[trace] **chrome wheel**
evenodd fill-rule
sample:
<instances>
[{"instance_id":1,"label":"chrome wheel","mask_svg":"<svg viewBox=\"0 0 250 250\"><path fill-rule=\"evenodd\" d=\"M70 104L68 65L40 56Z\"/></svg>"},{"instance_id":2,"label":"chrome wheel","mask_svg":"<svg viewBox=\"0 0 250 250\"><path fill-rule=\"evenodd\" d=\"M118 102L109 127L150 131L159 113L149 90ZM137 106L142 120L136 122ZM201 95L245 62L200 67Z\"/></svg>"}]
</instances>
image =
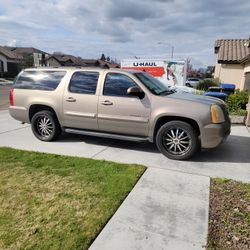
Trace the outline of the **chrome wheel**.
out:
<instances>
[{"instance_id":1,"label":"chrome wheel","mask_svg":"<svg viewBox=\"0 0 250 250\"><path fill-rule=\"evenodd\" d=\"M164 133L163 140L163 145L166 150L170 153L176 155L183 155L187 153L190 149L192 145L192 139L188 132L185 129L181 128L170 128Z\"/></svg>"},{"instance_id":2,"label":"chrome wheel","mask_svg":"<svg viewBox=\"0 0 250 250\"><path fill-rule=\"evenodd\" d=\"M37 132L43 137L50 137L52 135L54 128L52 121L46 116L42 116L37 119Z\"/></svg>"}]
</instances>

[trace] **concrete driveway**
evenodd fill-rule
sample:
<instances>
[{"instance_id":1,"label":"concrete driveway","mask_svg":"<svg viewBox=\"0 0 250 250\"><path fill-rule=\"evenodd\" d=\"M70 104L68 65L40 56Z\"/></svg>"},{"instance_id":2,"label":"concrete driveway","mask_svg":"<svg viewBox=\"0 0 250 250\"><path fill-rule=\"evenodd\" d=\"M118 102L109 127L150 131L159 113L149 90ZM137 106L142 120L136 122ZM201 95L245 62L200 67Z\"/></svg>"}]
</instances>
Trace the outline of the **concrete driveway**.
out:
<instances>
[{"instance_id":1,"label":"concrete driveway","mask_svg":"<svg viewBox=\"0 0 250 250\"><path fill-rule=\"evenodd\" d=\"M9 94L10 88L13 86L9 84L4 85L0 83L0 111L6 109L9 105Z\"/></svg>"},{"instance_id":2,"label":"concrete driveway","mask_svg":"<svg viewBox=\"0 0 250 250\"><path fill-rule=\"evenodd\" d=\"M231 135L226 142L219 147L213 150L199 152L196 157L189 161L173 161L163 156L157 149L154 144L129 142L91 137L87 136L79 136L67 134L60 137L57 141L48 143L37 140L32 134L29 124L21 125L20 122L16 121L9 116L8 111L0 111L0 146L5 146L22 149L59 154L86 157L109 160L124 163L135 163L142 164L148 167L158 168L211 177L223 177L246 182L250 182L250 134L246 127L242 126L233 126Z\"/></svg>"},{"instance_id":3,"label":"concrete driveway","mask_svg":"<svg viewBox=\"0 0 250 250\"><path fill-rule=\"evenodd\" d=\"M170 160L162 155L152 143L138 143L66 134L60 137L57 141L48 143L39 141L33 136L30 126L16 121L9 116L8 111L0 111L0 147L5 146L22 149L66 155L109 160L124 163L137 163L149 167L145 173L91 246L90 250L137 249L205 249L208 226L209 195L210 177L225 177L250 183L250 134L244 126L236 126L232 128L232 134L226 142L218 148L214 150L200 152L194 159L185 162Z\"/></svg>"}]
</instances>

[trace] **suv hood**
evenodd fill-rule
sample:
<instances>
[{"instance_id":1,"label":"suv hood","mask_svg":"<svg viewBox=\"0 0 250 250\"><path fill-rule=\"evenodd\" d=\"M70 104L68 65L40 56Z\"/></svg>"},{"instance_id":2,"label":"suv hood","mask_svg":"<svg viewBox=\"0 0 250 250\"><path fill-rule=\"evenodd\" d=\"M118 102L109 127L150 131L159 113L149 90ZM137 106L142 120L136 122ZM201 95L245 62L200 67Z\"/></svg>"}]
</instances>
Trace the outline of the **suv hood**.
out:
<instances>
[{"instance_id":1,"label":"suv hood","mask_svg":"<svg viewBox=\"0 0 250 250\"><path fill-rule=\"evenodd\" d=\"M178 92L167 96L165 97L172 98L182 100L186 100L188 101L200 103L210 105L217 104L219 105L224 104L224 101L221 100L217 98L211 97L200 95L193 94L187 93L178 93Z\"/></svg>"}]
</instances>

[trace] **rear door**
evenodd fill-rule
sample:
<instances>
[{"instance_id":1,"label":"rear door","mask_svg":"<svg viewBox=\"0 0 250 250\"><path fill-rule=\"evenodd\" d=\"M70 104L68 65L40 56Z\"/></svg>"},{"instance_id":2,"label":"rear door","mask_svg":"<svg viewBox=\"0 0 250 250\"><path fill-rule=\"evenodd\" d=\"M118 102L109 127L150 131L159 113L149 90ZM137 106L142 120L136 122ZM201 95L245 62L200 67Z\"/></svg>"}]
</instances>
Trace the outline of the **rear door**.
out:
<instances>
[{"instance_id":1,"label":"rear door","mask_svg":"<svg viewBox=\"0 0 250 250\"><path fill-rule=\"evenodd\" d=\"M98 96L96 92L99 78L99 72L91 71L77 71L73 73L68 86L65 90L64 95L63 104L64 126L67 127L83 129L96 130L98 129L97 120L97 114Z\"/></svg>"},{"instance_id":2,"label":"rear door","mask_svg":"<svg viewBox=\"0 0 250 250\"><path fill-rule=\"evenodd\" d=\"M143 136L147 136L148 133L150 112L150 101L147 95L142 99L127 94L127 89L131 87L139 87L135 81L127 75L122 73L116 73L108 72L105 77L104 84L102 94L100 94L98 108L98 119L99 129L102 131L114 133L132 135Z\"/></svg>"}]
</instances>

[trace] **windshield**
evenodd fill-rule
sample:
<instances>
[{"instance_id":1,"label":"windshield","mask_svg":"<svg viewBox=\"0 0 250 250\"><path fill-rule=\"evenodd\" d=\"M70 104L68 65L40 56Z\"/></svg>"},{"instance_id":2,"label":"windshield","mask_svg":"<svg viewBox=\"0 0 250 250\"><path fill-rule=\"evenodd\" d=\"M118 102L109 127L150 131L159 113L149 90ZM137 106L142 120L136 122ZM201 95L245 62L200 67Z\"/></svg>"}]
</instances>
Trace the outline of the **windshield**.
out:
<instances>
[{"instance_id":1,"label":"windshield","mask_svg":"<svg viewBox=\"0 0 250 250\"><path fill-rule=\"evenodd\" d=\"M174 93L176 91L171 90L170 87L171 86L167 86L163 83L157 79L150 75L146 73L138 72L139 73L134 73L134 74L144 85L150 92L156 95L165 95Z\"/></svg>"}]
</instances>

